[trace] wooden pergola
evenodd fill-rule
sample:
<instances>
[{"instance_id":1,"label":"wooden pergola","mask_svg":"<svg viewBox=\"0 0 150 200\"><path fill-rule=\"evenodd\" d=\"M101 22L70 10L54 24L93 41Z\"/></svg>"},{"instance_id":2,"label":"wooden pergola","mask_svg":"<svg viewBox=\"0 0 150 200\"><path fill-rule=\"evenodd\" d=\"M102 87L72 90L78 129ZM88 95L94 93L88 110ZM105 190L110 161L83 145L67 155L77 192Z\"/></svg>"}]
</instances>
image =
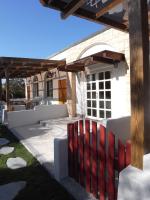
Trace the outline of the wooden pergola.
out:
<instances>
[{"instance_id":1,"label":"wooden pergola","mask_svg":"<svg viewBox=\"0 0 150 200\"><path fill-rule=\"evenodd\" d=\"M132 165L141 169L143 168L143 155L146 153L150 153L150 105L150 80L149 57L149 26L148 19L150 15L149 13L150 7L150 0L115 0L99 1L96 7L91 2L93 1L85 0L39 0L43 5L50 8L55 9L60 11L62 19L65 19L71 15L74 15L97 23L101 23L108 26L124 31L129 31L130 43L130 66L131 88L131 125L132 159Z\"/></svg>"},{"instance_id":2,"label":"wooden pergola","mask_svg":"<svg viewBox=\"0 0 150 200\"><path fill-rule=\"evenodd\" d=\"M18 78L25 78L30 77L43 72L56 68L62 66L66 65L66 61L62 60L58 61L59 60L51 60L41 59L23 58L5 57L0 57L0 101L2 97L2 79L6 79L6 100L8 108L9 106L9 79Z\"/></svg>"},{"instance_id":3,"label":"wooden pergola","mask_svg":"<svg viewBox=\"0 0 150 200\"><path fill-rule=\"evenodd\" d=\"M85 71L85 67L99 63L104 63L108 64L115 65L122 61L125 61L125 55L121 53L105 50L100 52L99 52L83 58L73 62L74 63L67 64L63 66L59 66L58 69L59 71L72 72L76 72Z\"/></svg>"}]
</instances>

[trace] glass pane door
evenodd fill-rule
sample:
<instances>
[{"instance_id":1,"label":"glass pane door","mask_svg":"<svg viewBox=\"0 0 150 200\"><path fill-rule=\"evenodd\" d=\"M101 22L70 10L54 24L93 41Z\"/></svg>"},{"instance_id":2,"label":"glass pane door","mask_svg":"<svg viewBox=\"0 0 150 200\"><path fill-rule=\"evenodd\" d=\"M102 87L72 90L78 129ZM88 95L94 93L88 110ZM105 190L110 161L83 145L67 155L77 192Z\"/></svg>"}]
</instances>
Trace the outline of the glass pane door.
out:
<instances>
[{"instance_id":1,"label":"glass pane door","mask_svg":"<svg viewBox=\"0 0 150 200\"><path fill-rule=\"evenodd\" d=\"M97 118L97 94L96 87L97 89L96 85L97 81L96 83L96 74L91 74L93 75L88 75L87 78L87 114L88 116Z\"/></svg>"},{"instance_id":2,"label":"glass pane door","mask_svg":"<svg viewBox=\"0 0 150 200\"><path fill-rule=\"evenodd\" d=\"M87 76L87 116L98 119L109 118L111 118L111 72L109 71L104 71L106 72L101 72L96 74L92 74Z\"/></svg>"},{"instance_id":3,"label":"glass pane door","mask_svg":"<svg viewBox=\"0 0 150 200\"><path fill-rule=\"evenodd\" d=\"M98 109L99 114L99 118L111 118L111 72L109 71L105 71L107 72L102 72L98 74L98 91L99 95L98 99L99 103L98 101L99 106Z\"/></svg>"}]
</instances>

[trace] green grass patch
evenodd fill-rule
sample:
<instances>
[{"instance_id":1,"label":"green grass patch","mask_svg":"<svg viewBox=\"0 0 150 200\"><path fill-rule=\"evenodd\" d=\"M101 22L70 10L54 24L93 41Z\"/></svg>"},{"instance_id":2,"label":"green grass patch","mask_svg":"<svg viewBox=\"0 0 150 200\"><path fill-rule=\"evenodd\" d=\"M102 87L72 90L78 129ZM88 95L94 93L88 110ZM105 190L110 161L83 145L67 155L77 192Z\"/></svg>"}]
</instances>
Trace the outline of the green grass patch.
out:
<instances>
[{"instance_id":1,"label":"green grass patch","mask_svg":"<svg viewBox=\"0 0 150 200\"><path fill-rule=\"evenodd\" d=\"M0 155L0 185L9 183L15 181L26 181L27 183L26 187L19 193L15 199L16 200L70 200L74 200L74 199L57 181L51 177L48 173L32 155L28 151L11 132L4 126L0 125L0 137L3 137L9 140L11 142L7 145L15 148L15 150L11 153L7 155ZM20 157L27 161L27 167L26 167L19 169L14 170L10 169L7 168L6 163L7 159L11 157Z\"/></svg>"}]
</instances>

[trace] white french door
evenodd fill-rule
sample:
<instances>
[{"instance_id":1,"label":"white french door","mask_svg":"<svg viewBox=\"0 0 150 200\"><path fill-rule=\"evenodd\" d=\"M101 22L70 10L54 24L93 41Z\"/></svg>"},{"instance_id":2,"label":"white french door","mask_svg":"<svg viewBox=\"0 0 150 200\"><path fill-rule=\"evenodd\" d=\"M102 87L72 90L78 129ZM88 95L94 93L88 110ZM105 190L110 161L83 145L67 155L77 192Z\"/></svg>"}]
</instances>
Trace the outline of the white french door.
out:
<instances>
[{"instance_id":1,"label":"white french door","mask_svg":"<svg viewBox=\"0 0 150 200\"><path fill-rule=\"evenodd\" d=\"M106 71L98 73L87 75L87 117L95 118L96 119L100 119L111 118L111 71Z\"/></svg>"}]
</instances>

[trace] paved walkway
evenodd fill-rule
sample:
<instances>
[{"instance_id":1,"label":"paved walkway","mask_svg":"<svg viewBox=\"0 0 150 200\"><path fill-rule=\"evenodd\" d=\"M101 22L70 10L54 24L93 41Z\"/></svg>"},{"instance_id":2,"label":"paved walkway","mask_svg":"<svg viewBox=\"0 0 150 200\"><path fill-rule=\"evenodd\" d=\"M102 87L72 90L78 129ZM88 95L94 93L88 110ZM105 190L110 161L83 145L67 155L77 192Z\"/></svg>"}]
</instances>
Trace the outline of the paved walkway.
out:
<instances>
[{"instance_id":1,"label":"paved walkway","mask_svg":"<svg viewBox=\"0 0 150 200\"><path fill-rule=\"evenodd\" d=\"M69 118L63 118L65 119L60 119L48 121L43 121L39 124L37 124L25 126L15 128L13 131L15 134L29 151L33 154L42 165L44 165L48 171L51 175L54 175L54 168L53 170L54 164L54 139L57 138L65 138L67 135L67 123L69 122Z\"/></svg>"},{"instance_id":2,"label":"paved walkway","mask_svg":"<svg viewBox=\"0 0 150 200\"><path fill-rule=\"evenodd\" d=\"M43 121L39 124L37 124L26 126L18 127L12 130L15 135L19 138L21 142L32 154L32 155L36 157L39 162L43 165L52 176L54 176L54 139L57 138L66 138L67 136L67 124L72 121L76 121L77 119L78 118L73 118L75 119L71 120L68 118L63 118L61 119L56 119L48 121ZM76 183L70 178L66 178L60 182L77 200L94 200L96 199L92 196L86 193L85 190Z\"/></svg>"}]
</instances>

